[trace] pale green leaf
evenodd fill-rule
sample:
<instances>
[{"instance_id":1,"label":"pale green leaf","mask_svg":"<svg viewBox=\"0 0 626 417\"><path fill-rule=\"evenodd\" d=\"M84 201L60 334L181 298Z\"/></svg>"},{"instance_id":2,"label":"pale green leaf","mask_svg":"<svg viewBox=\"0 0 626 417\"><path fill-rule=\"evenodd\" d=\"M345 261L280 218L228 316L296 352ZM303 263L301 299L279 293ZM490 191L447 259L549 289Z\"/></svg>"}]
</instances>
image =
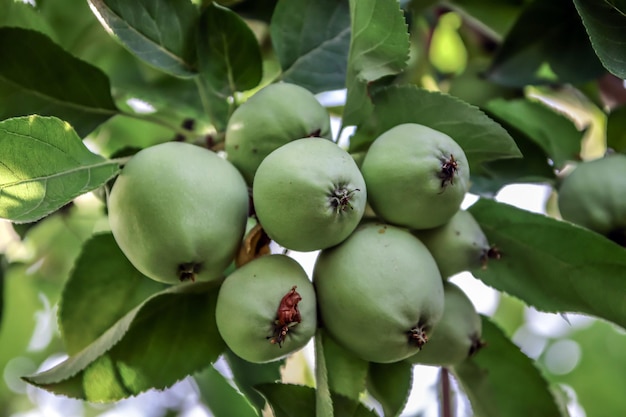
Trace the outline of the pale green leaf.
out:
<instances>
[{"instance_id":1,"label":"pale green leaf","mask_svg":"<svg viewBox=\"0 0 626 417\"><path fill-rule=\"evenodd\" d=\"M64 286L58 313L60 327L68 354L73 355L89 345L127 313L153 294L164 289L165 285L147 278L135 269L118 247L111 233L103 233L95 236L85 243L79 257L76 261L69 279Z\"/></svg>"},{"instance_id":2,"label":"pale green leaf","mask_svg":"<svg viewBox=\"0 0 626 417\"><path fill-rule=\"evenodd\" d=\"M38 220L63 206L76 197L100 187L119 172L119 165L89 151L69 124L53 117L30 116L11 119L0 122L0 154L4 156L0 162L0 217L16 222L30 222Z\"/></svg>"},{"instance_id":3,"label":"pale green leaf","mask_svg":"<svg viewBox=\"0 0 626 417\"><path fill-rule=\"evenodd\" d=\"M399 3L395 0L350 0L351 28L351 37L346 80L347 94L343 117L343 125L359 125L367 119L373 107L368 94L368 88L369 84L384 77L397 74L405 69L409 55L409 39L407 26Z\"/></svg>"},{"instance_id":4,"label":"pale green leaf","mask_svg":"<svg viewBox=\"0 0 626 417\"><path fill-rule=\"evenodd\" d=\"M203 282L176 285L154 295L128 313L88 346L51 369L23 378L28 382L51 392L94 402L114 402L146 391L152 388L163 389L187 376L200 371L216 360L224 349L224 343L219 335L214 314L217 297L217 287L215 283Z\"/></svg>"}]
</instances>

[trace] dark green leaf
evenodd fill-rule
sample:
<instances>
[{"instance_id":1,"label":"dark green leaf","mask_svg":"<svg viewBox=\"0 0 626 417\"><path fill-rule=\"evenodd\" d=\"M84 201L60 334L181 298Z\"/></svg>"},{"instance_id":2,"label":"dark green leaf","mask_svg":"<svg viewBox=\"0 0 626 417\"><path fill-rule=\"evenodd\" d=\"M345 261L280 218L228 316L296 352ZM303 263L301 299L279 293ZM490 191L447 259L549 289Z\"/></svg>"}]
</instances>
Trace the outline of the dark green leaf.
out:
<instances>
[{"instance_id":1,"label":"dark green leaf","mask_svg":"<svg viewBox=\"0 0 626 417\"><path fill-rule=\"evenodd\" d=\"M30 222L38 220L63 206L76 197L102 186L119 171L119 165L89 151L68 123L53 117L30 116L11 119L0 122L0 152L3 156L0 166L0 217L16 222Z\"/></svg>"},{"instance_id":2,"label":"dark green leaf","mask_svg":"<svg viewBox=\"0 0 626 417\"><path fill-rule=\"evenodd\" d=\"M570 0L554 0L550 1L534 0L522 13L500 47L487 74L490 80L501 84L513 86L559 82L564 83L581 83L597 78L604 73L604 69L596 56L575 8Z\"/></svg>"},{"instance_id":3,"label":"dark green leaf","mask_svg":"<svg viewBox=\"0 0 626 417\"><path fill-rule=\"evenodd\" d=\"M382 90L373 97L375 107L368 123L358 129L350 144L350 151L365 150L380 134L397 125L404 123L419 123L448 134L462 147L472 167L479 165L483 161L521 156L516 144L505 130L476 107L462 101L452 96L420 89L414 86L393 86Z\"/></svg>"},{"instance_id":4,"label":"dark green leaf","mask_svg":"<svg viewBox=\"0 0 626 417\"><path fill-rule=\"evenodd\" d=\"M350 0L351 30L351 37L347 68L346 85L348 91L344 109L343 120L343 125L359 125L369 117L373 107L368 95L368 84L382 78L400 73L406 66L409 55L409 39L407 26L398 2L394 0Z\"/></svg>"},{"instance_id":5,"label":"dark green leaf","mask_svg":"<svg viewBox=\"0 0 626 417\"><path fill-rule=\"evenodd\" d=\"M607 147L608 147L618 152L626 153L626 105L614 109L608 114L607 129Z\"/></svg>"},{"instance_id":6,"label":"dark green leaf","mask_svg":"<svg viewBox=\"0 0 626 417\"><path fill-rule=\"evenodd\" d=\"M391 417L398 416L404 408L406 404L411 391L413 376L413 365L408 362L402 361L400 362L386 364L370 363L367 381L367 387L368 391L381 405L384 411L385 417Z\"/></svg>"},{"instance_id":7,"label":"dark green leaf","mask_svg":"<svg viewBox=\"0 0 626 417\"><path fill-rule=\"evenodd\" d=\"M134 268L121 251L110 233L106 233L95 236L86 242L69 279L65 285L59 307L59 323L67 351L70 356L76 354L93 342L127 313L153 294L165 288L165 285L145 277Z\"/></svg>"},{"instance_id":8,"label":"dark green leaf","mask_svg":"<svg viewBox=\"0 0 626 417\"><path fill-rule=\"evenodd\" d=\"M194 378L199 388L201 400L207 405L215 417L257 417L258 415L254 408L245 396L229 383L227 379L213 367L209 367L194 376Z\"/></svg>"},{"instance_id":9,"label":"dark green leaf","mask_svg":"<svg viewBox=\"0 0 626 417\"><path fill-rule=\"evenodd\" d=\"M584 132L579 131L571 120L540 103L522 99L506 101L500 98L489 102L486 107L489 112L513 126L538 145L550 158L557 169L561 169L566 163L580 159L581 142Z\"/></svg>"},{"instance_id":10,"label":"dark green leaf","mask_svg":"<svg viewBox=\"0 0 626 417\"><path fill-rule=\"evenodd\" d=\"M494 37L499 38L504 37L514 24L524 3L524 0L455 0L453 3L455 7L460 6L462 12L469 15L494 32Z\"/></svg>"},{"instance_id":11,"label":"dark green leaf","mask_svg":"<svg viewBox=\"0 0 626 417\"><path fill-rule=\"evenodd\" d=\"M281 77L283 81L298 84L315 93L345 88L347 59L350 42L350 9L348 0L321 0L312 2L307 0L287 0L278 2L270 26L272 41L283 72Z\"/></svg>"},{"instance_id":12,"label":"dark green leaf","mask_svg":"<svg viewBox=\"0 0 626 417\"><path fill-rule=\"evenodd\" d=\"M453 371L471 402L475 415L482 417L525 417L529 416L538 417L555 417L565 415L556 402L545 379L540 372L534 365L531 359L521 352L518 347L511 342L498 327L487 318L483 316L482 323L483 332L482 337L487 344L473 356L461 364L454 367Z\"/></svg>"},{"instance_id":13,"label":"dark green leaf","mask_svg":"<svg viewBox=\"0 0 626 417\"><path fill-rule=\"evenodd\" d=\"M483 163L478 169L474 169L471 174L471 193L492 197L504 186L514 183L554 183L556 178L554 168L549 164L548 157L544 150L524 133L507 122L490 115L495 120L502 125L513 138L524 158L500 159Z\"/></svg>"},{"instance_id":14,"label":"dark green leaf","mask_svg":"<svg viewBox=\"0 0 626 417\"><path fill-rule=\"evenodd\" d=\"M351 352L338 344L324 332L322 339L322 345L328 377L329 390L358 401L361 394L365 389L366 378L368 369L368 362L357 357Z\"/></svg>"},{"instance_id":15,"label":"dark green leaf","mask_svg":"<svg viewBox=\"0 0 626 417\"><path fill-rule=\"evenodd\" d=\"M263 0L245 1L233 0L230 8L238 14L246 19L254 20L258 20L269 24L274 10L279 0ZM211 0L203 0L205 3Z\"/></svg>"},{"instance_id":16,"label":"dark green leaf","mask_svg":"<svg viewBox=\"0 0 626 417\"><path fill-rule=\"evenodd\" d=\"M247 397L250 402L254 404L259 412L265 407L265 400L254 388L257 384L280 382L281 376L280 368L284 365L284 359L272 362L259 364L248 362L238 357L231 351L227 349L225 353L226 360L233 374L233 380L241 392Z\"/></svg>"},{"instance_id":17,"label":"dark green leaf","mask_svg":"<svg viewBox=\"0 0 626 417\"><path fill-rule=\"evenodd\" d=\"M315 389L310 387L305 386L282 384L261 384L256 387L265 397L273 410L275 417L316 417L315 408ZM362 404L337 394L333 394L334 416L339 417L378 417L375 413L367 408Z\"/></svg>"},{"instance_id":18,"label":"dark green leaf","mask_svg":"<svg viewBox=\"0 0 626 417\"><path fill-rule=\"evenodd\" d=\"M217 295L217 284L204 282L177 285L154 295L139 306L132 310L82 351L49 370L23 378L28 382L54 393L95 402L112 402L138 394L152 388L163 389L172 385L180 379L197 372L214 362L224 350L224 343L219 335L215 321L214 312Z\"/></svg>"},{"instance_id":19,"label":"dark green leaf","mask_svg":"<svg viewBox=\"0 0 626 417\"><path fill-rule=\"evenodd\" d=\"M55 116L70 123L82 138L96 127L118 112L111 96L109 82L105 74L98 69L72 56L55 44L46 35L30 30L6 27L0 29L0 119L34 114Z\"/></svg>"},{"instance_id":20,"label":"dark green leaf","mask_svg":"<svg viewBox=\"0 0 626 417\"><path fill-rule=\"evenodd\" d=\"M501 253L501 259L488 262L487 267L472 271L474 275L495 289L506 292L543 311L554 312L579 312L597 316L626 327L626 306L623 295L626 290L626 251L622 248L600 235L569 223L519 209L509 205L485 199L481 199L469 208L490 241Z\"/></svg>"},{"instance_id":21,"label":"dark green leaf","mask_svg":"<svg viewBox=\"0 0 626 417\"><path fill-rule=\"evenodd\" d=\"M593 47L604 67L619 78L626 79L626 49L624 46L624 39L626 39L626 4L622 1L573 0L580 15L589 35Z\"/></svg>"},{"instance_id":22,"label":"dark green leaf","mask_svg":"<svg viewBox=\"0 0 626 417\"><path fill-rule=\"evenodd\" d=\"M262 72L262 59L259 46L254 34L245 22L236 14L228 9L213 3L205 8L200 18L197 49L198 59L198 69L200 73L201 81L206 88L207 100L212 120L218 131L225 131L226 124L232 111L231 98L236 92L251 89L257 86L261 80Z\"/></svg>"},{"instance_id":23,"label":"dark green leaf","mask_svg":"<svg viewBox=\"0 0 626 417\"><path fill-rule=\"evenodd\" d=\"M125 47L142 60L155 67L174 76L187 77L195 75L195 35L198 13L197 9L190 0L175 0L165 1L143 0L128 1L122 0L89 0L90 5L104 27L118 39Z\"/></svg>"}]
</instances>

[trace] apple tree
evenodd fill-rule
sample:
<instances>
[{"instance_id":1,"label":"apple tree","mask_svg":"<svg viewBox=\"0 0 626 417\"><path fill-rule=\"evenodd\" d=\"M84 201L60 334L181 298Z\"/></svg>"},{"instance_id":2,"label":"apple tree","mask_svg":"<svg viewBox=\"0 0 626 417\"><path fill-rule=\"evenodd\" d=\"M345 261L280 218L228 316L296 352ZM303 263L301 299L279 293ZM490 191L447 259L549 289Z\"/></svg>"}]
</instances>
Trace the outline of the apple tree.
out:
<instances>
[{"instance_id":1,"label":"apple tree","mask_svg":"<svg viewBox=\"0 0 626 417\"><path fill-rule=\"evenodd\" d=\"M580 408L590 415L618 415L623 412L626 357L626 8L624 1L560 0L400 0L85 0L0 0L0 219L0 370L0 415L11 415L28 409L27 391L74 399L86 416L134 397L161 396L185 380L199 403L216 416L339 417L408 415L409 395L428 370L437 370L436 401L442 417L464 413L481 417L566 416ZM550 193L540 214L502 201L499 193L520 184L540 185ZM480 313L459 276L490 289L499 297L494 310ZM525 317L530 313L573 323L566 333L529 331ZM575 352L576 363L564 372L551 366Z\"/></svg>"}]
</instances>

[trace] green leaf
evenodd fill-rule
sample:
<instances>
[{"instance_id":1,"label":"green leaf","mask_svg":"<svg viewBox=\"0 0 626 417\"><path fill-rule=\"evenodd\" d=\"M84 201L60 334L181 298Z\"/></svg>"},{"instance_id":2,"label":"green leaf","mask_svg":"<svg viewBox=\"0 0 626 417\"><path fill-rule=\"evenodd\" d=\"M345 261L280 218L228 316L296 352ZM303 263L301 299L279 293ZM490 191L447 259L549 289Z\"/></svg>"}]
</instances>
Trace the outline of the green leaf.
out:
<instances>
[{"instance_id":1,"label":"green leaf","mask_svg":"<svg viewBox=\"0 0 626 417\"><path fill-rule=\"evenodd\" d=\"M194 377L199 389L201 399L209 408L215 417L259 417L254 408L245 396L240 393L236 388L232 386L224 376L213 367L208 368L197 374Z\"/></svg>"},{"instance_id":2,"label":"green leaf","mask_svg":"<svg viewBox=\"0 0 626 417\"><path fill-rule=\"evenodd\" d=\"M144 0L127 1L123 0L88 0L91 7L103 26L113 35L130 51L140 59L160 70L179 77L189 77L196 74L195 63L195 33L198 15L197 9L190 0L170 0L166 1Z\"/></svg>"},{"instance_id":3,"label":"green leaf","mask_svg":"<svg viewBox=\"0 0 626 417\"><path fill-rule=\"evenodd\" d=\"M214 362L224 350L224 343L219 335L215 321L214 313L217 296L217 284L209 282L176 285L153 296L127 314L86 348L49 370L23 378L28 382L53 393L94 402L112 402L138 394L152 388L163 389L172 385L180 379L197 372Z\"/></svg>"},{"instance_id":4,"label":"green leaf","mask_svg":"<svg viewBox=\"0 0 626 417\"><path fill-rule=\"evenodd\" d=\"M615 1L579 0L573 0L576 8L589 35L593 47L600 60L606 69L619 78L626 79L626 49L624 46L624 39L626 39L626 3Z\"/></svg>"},{"instance_id":5,"label":"green leaf","mask_svg":"<svg viewBox=\"0 0 626 417\"><path fill-rule=\"evenodd\" d=\"M167 287L144 276L135 269L118 247L111 233L103 233L95 236L84 244L83 249L63 290L58 314L60 327L68 354L75 355L94 341L127 313L153 294Z\"/></svg>"},{"instance_id":6,"label":"green leaf","mask_svg":"<svg viewBox=\"0 0 626 417\"><path fill-rule=\"evenodd\" d=\"M240 358L227 348L225 354L225 358L233 374L233 380L239 389L257 409L259 412L264 408L266 401L253 387L263 383L273 383L281 380L281 367L285 364L285 359L272 362L259 364L248 362Z\"/></svg>"},{"instance_id":7,"label":"green leaf","mask_svg":"<svg viewBox=\"0 0 626 417\"><path fill-rule=\"evenodd\" d=\"M5 298L5 275L8 268L8 265L4 254L0 254L0 331L3 323L4 312Z\"/></svg>"},{"instance_id":8,"label":"green leaf","mask_svg":"<svg viewBox=\"0 0 626 417\"><path fill-rule=\"evenodd\" d=\"M557 169L561 169L569 162L580 159L581 143L585 131L579 131L571 120L540 103L524 99L510 100L497 99L489 102L486 107L490 113L507 122L526 135L526 137L536 143L551 159Z\"/></svg>"},{"instance_id":9,"label":"green leaf","mask_svg":"<svg viewBox=\"0 0 626 417\"><path fill-rule=\"evenodd\" d=\"M509 158L521 156L516 144L507 132L478 108L449 95L425 90L409 85L394 86L383 89L373 96L373 100L375 107L368 123L359 128L350 143L350 151L353 152L366 149L382 133L397 125L404 123L416 123L428 126L451 136L463 149L472 167L477 166L484 161L502 158Z\"/></svg>"},{"instance_id":10,"label":"green leaf","mask_svg":"<svg viewBox=\"0 0 626 417\"><path fill-rule=\"evenodd\" d=\"M491 115L490 116L504 127L513 138L524 158L502 159L486 162L477 170L473 170L471 174L471 187L470 192L480 195L492 197L504 186L515 183L553 183L557 181L554 169L549 163L548 156L542 148L521 131L507 122Z\"/></svg>"},{"instance_id":11,"label":"green leaf","mask_svg":"<svg viewBox=\"0 0 626 417\"><path fill-rule=\"evenodd\" d=\"M284 81L300 85L315 93L344 88L346 80L347 57L350 44L350 9L348 0L321 0L312 2L307 0L288 0L278 2L270 26L271 39L283 72L280 78Z\"/></svg>"},{"instance_id":12,"label":"green leaf","mask_svg":"<svg viewBox=\"0 0 626 417\"><path fill-rule=\"evenodd\" d=\"M511 342L498 327L487 318L482 316L482 338L487 344L473 356L459 365L455 366L453 371L470 401L475 415L482 417L525 417L529 416L538 417L553 417L565 415L556 402L545 379L529 357L521 352L518 347Z\"/></svg>"},{"instance_id":13,"label":"green leaf","mask_svg":"<svg viewBox=\"0 0 626 417\"><path fill-rule=\"evenodd\" d=\"M490 200L482 199L469 208L490 241L501 252L501 260L490 260L485 268L472 271L475 276L494 288L514 296L542 311L553 312L578 312L597 316L626 327L626 305L622 296L626 290L626 250L600 235L569 223Z\"/></svg>"},{"instance_id":14,"label":"green leaf","mask_svg":"<svg viewBox=\"0 0 626 417\"><path fill-rule=\"evenodd\" d=\"M255 387L265 396L273 411L275 417L316 417L315 410L315 389L310 387L297 385L283 384L262 384ZM333 394L334 416L339 417L378 417L374 412L363 405L345 397L337 394Z\"/></svg>"},{"instance_id":15,"label":"green leaf","mask_svg":"<svg viewBox=\"0 0 626 417\"><path fill-rule=\"evenodd\" d=\"M44 35L34 31L17 28L5 27L0 29L0 119L34 114L55 116L70 123L82 138L118 112L111 96L109 81L105 74L98 69L70 55Z\"/></svg>"},{"instance_id":16,"label":"green leaf","mask_svg":"<svg viewBox=\"0 0 626 417\"><path fill-rule=\"evenodd\" d=\"M358 125L367 119L372 111L373 106L368 95L368 84L387 76L398 74L406 68L409 55L409 39L407 26L398 2L394 0L350 0L351 30L351 38L348 59L346 79L347 95L343 118L343 126Z\"/></svg>"},{"instance_id":17,"label":"green leaf","mask_svg":"<svg viewBox=\"0 0 626 417\"><path fill-rule=\"evenodd\" d=\"M11 119L0 122L0 152L3 156L0 166L0 217L16 222L30 222L38 220L63 206L76 197L100 187L119 172L119 165L89 151L72 129L70 125L54 117L31 116Z\"/></svg>"},{"instance_id":18,"label":"green leaf","mask_svg":"<svg viewBox=\"0 0 626 417\"><path fill-rule=\"evenodd\" d=\"M367 381L367 387L368 391L381 405L384 411L385 417L392 417L400 415L408 400L411 391L413 376L413 364L404 361L386 364L370 363Z\"/></svg>"},{"instance_id":19,"label":"green leaf","mask_svg":"<svg viewBox=\"0 0 626 417\"><path fill-rule=\"evenodd\" d=\"M547 346L545 353L538 359L544 366L547 378L555 383L566 384L575 390L578 401L585 411L587 416L616 416L622 414L624 407L624 398L606 387L619 387L626 386L626 375L623 371L626 367L626 357L623 353L626 349L626 334L614 325L603 321L598 320L588 327L574 331L565 336L565 340L560 339ZM550 373L550 367L546 366L548 354L554 358L555 351L561 357L558 344L563 341L576 343L580 349L580 356L576 367L569 373L556 375ZM599 383L589 383L595 380Z\"/></svg>"},{"instance_id":20,"label":"green leaf","mask_svg":"<svg viewBox=\"0 0 626 417\"><path fill-rule=\"evenodd\" d=\"M0 16L0 26L5 27L17 27L35 30L44 33L50 37L54 31L47 21L43 19L41 15L37 9L31 5L21 1L9 0L0 0L0 10L2 10L2 14Z\"/></svg>"},{"instance_id":21,"label":"green leaf","mask_svg":"<svg viewBox=\"0 0 626 417\"><path fill-rule=\"evenodd\" d=\"M604 69L596 56L575 8L570 0L554 0L550 1L534 0L522 13L498 50L490 68L486 74L490 80L504 85L515 86L523 86L528 84L561 83L582 83L597 78L604 73Z\"/></svg>"},{"instance_id":22,"label":"green leaf","mask_svg":"<svg viewBox=\"0 0 626 417\"><path fill-rule=\"evenodd\" d=\"M368 367L368 362L357 357L351 352L341 346L324 332L321 340L327 372L329 389L334 392L355 400L360 398L361 393L365 391L365 386Z\"/></svg>"},{"instance_id":23,"label":"green leaf","mask_svg":"<svg viewBox=\"0 0 626 417\"><path fill-rule=\"evenodd\" d=\"M607 123L606 131L607 139L607 147L622 153L626 153L626 104L614 109L609 113Z\"/></svg>"},{"instance_id":24,"label":"green leaf","mask_svg":"<svg viewBox=\"0 0 626 417\"><path fill-rule=\"evenodd\" d=\"M200 18L197 49L198 57L198 65L201 81L206 88L207 99L212 120L218 131L224 131L229 117L233 110L230 98L238 91L243 91L256 87L262 79L262 59L260 49L254 33L240 17L228 9L213 3L205 8Z\"/></svg>"},{"instance_id":25,"label":"green leaf","mask_svg":"<svg viewBox=\"0 0 626 417\"><path fill-rule=\"evenodd\" d=\"M487 33L494 32L492 36L495 38L500 38L504 37L514 24L519 14L524 2L523 0L456 0L452 3L455 8L460 6L462 14L466 14L488 28Z\"/></svg>"}]
</instances>

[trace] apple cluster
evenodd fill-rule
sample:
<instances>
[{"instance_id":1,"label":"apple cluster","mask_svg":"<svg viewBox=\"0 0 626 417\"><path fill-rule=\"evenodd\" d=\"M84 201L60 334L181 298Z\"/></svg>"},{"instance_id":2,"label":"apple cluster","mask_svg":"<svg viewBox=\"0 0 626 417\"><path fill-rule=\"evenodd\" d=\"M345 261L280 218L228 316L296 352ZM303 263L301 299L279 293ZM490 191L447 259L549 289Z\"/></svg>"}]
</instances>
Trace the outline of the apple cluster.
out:
<instances>
[{"instance_id":1,"label":"apple cluster","mask_svg":"<svg viewBox=\"0 0 626 417\"><path fill-rule=\"evenodd\" d=\"M363 360L381 363L402 361L446 366L460 362L481 348L481 320L468 297L446 278L481 265L491 251L487 239L470 213L460 208L469 186L469 164L462 148L449 135L416 123L396 125L376 138L359 165L351 155L331 140L329 113L308 90L293 84L275 83L260 90L234 112L225 131L225 157L210 150L181 142L170 142L146 148L132 157L118 176L107 200L111 230L121 250L141 273L158 281L173 284L212 280L220 284L215 315L220 334L233 353L248 361L260 363L280 359L304 347L321 326L340 344ZM319 251L311 278L294 258L266 250L270 240L288 250L307 252ZM236 256L249 241L251 232L268 238L258 240L243 261ZM251 220L258 225L246 235L246 228Z\"/></svg>"}]
</instances>

